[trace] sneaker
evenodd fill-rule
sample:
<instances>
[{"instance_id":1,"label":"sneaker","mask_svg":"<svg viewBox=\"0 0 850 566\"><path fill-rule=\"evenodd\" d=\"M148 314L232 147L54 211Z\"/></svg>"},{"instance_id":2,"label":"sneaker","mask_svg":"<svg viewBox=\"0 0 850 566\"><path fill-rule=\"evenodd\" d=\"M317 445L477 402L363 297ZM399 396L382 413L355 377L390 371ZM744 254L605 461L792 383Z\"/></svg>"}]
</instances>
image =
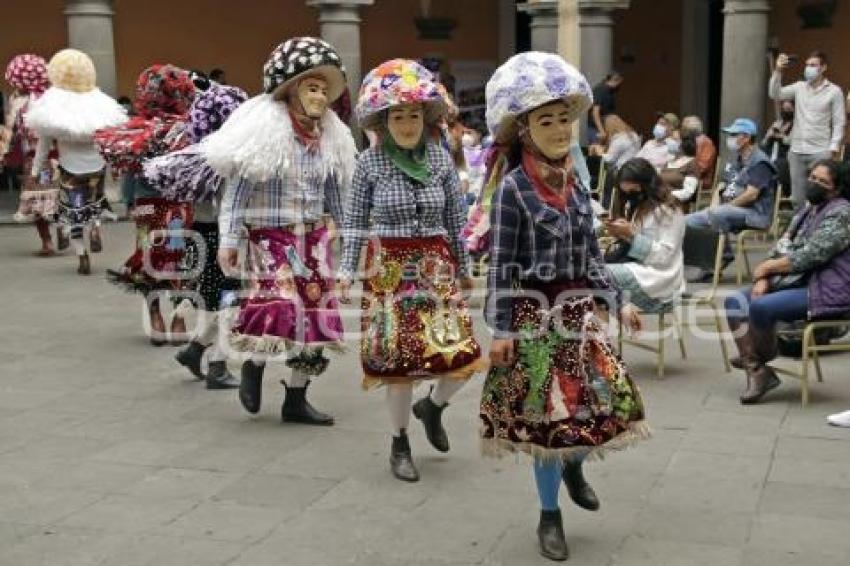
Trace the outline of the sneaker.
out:
<instances>
[{"instance_id":1,"label":"sneaker","mask_svg":"<svg viewBox=\"0 0 850 566\"><path fill-rule=\"evenodd\" d=\"M830 425L841 427L850 428L850 410L827 416L827 420Z\"/></svg>"}]
</instances>

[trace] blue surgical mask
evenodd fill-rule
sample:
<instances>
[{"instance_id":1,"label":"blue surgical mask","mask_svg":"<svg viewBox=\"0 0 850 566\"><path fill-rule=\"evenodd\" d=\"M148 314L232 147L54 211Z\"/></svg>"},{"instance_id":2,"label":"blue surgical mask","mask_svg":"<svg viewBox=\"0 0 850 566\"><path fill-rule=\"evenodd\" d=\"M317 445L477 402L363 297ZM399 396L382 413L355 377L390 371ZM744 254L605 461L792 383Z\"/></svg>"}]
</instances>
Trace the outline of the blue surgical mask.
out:
<instances>
[{"instance_id":1,"label":"blue surgical mask","mask_svg":"<svg viewBox=\"0 0 850 566\"><path fill-rule=\"evenodd\" d=\"M666 141L667 148L669 153L674 154L678 154L680 150L680 142L674 138L668 138Z\"/></svg>"},{"instance_id":2,"label":"blue surgical mask","mask_svg":"<svg viewBox=\"0 0 850 566\"><path fill-rule=\"evenodd\" d=\"M666 127L660 124L656 124L653 129L653 135L656 140L664 139L667 135L667 131Z\"/></svg>"},{"instance_id":3,"label":"blue surgical mask","mask_svg":"<svg viewBox=\"0 0 850 566\"><path fill-rule=\"evenodd\" d=\"M739 149L739 145L737 137L731 136L727 138L726 142L728 150L732 152L737 153Z\"/></svg>"},{"instance_id":4,"label":"blue surgical mask","mask_svg":"<svg viewBox=\"0 0 850 566\"><path fill-rule=\"evenodd\" d=\"M812 82L816 80L819 76L820 72L819 67L811 65L807 65L804 70L804 79L808 82Z\"/></svg>"}]
</instances>

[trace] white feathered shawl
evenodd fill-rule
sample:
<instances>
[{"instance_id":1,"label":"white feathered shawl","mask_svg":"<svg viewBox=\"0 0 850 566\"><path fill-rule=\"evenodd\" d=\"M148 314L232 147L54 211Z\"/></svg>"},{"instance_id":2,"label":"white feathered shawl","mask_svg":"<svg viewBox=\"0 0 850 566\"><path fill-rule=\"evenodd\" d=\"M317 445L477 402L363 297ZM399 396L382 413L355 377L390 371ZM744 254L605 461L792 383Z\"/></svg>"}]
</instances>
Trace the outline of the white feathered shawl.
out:
<instances>
[{"instance_id":1,"label":"white feathered shawl","mask_svg":"<svg viewBox=\"0 0 850 566\"><path fill-rule=\"evenodd\" d=\"M218 131L205 138L199 145L199 150L211 167L221 176L227 178L242 178L261 184L273 178L301 178L300 163L295 157L296 137L285 102L276 101L267 93L250 99L238 107ZM323 180L329 173L336 173L343 196L347 194L353 174L357 152L353 138L347 125L342 122L332 110L327 109L321 120L320 152L322 157L320 174Z\"/></svg>"},{"instance_id":2,"label":"white feathered shawl","mask_svg":"<svg viewBox=\"0 0 850 566\"><path fill-rule=\"evenodd\" d=\"M46 137L66 141L90 141L95 131L104 128L116 126L125 123L128 118L124 108L113 99L96 88L84 93L78 93L52 86L39 98L31 103L24 117L26 126L40 138Z\"/></svg>"}]
</instances>

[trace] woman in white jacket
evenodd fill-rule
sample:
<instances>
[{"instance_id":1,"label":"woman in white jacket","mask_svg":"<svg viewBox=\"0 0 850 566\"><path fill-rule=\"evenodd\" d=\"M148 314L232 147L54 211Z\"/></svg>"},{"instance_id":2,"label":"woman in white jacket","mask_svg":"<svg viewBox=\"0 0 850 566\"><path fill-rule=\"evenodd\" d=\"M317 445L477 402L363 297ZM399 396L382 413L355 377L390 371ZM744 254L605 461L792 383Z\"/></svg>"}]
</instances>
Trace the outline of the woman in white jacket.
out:
<instances>
[{"instance_id":1,"label":"woman in white jacket","mask_svg":"<svg viewBox=\"0 0 850 566\"><path fill-rule=\"evenodd\" d=\"M646 159L636 158L625 163L618 172L617 182L625 204L625 217L612 221L607 227L610 234L629 247L623 258L623 263L612 263L607 266L613 277L624 293L624 298L642 311L652 313L664 310L684 291L683 260L682 244L685 232L685 220L676 200L653 166Z\"/></svg>"}]
</instances>

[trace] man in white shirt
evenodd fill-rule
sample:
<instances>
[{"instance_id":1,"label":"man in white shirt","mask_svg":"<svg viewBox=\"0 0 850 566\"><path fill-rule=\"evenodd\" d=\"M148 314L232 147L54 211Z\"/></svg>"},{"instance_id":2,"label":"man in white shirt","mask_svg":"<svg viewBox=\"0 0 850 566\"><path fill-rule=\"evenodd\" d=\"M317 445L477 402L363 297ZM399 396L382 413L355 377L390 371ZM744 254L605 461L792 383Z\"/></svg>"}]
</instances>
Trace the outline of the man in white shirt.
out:
<instances>
[{"instance_id":1,"label":"man in white shirt","mask_svg":"<svg viewBox=\"0 0 850 566\"><path fill-rule=\"evenodd\" d=\"M657 121L653 129L652 134L653 138L647 141L636 156L647 160L659 171L665 167L668 162L672 160L676 153L670 150L674 146L678 147L678 131L680 123L678 116L672 113L659 113Z\"/></svg>"},{"instance_id":2,"label":"man in white shirt","mask_svg":"<svg viewBox=\"0 0 850 566\"><path fill-rule=\"evenodd\" d=\"M790 170L792 198L796 206L805 203L805 188L809 169L818 160L828 158L838 159L843 140L846 121L844 98L841 88L826 79L827 57L823 52L815 51L806 60L804 80L782 87L782 74L789 64L788 55L780 54L776 62L776 67L769 83L769 97L775 100L790 100L795 102L795 113L791 139L791 146L788 156Z\"/></svg>"}]
</instances>

